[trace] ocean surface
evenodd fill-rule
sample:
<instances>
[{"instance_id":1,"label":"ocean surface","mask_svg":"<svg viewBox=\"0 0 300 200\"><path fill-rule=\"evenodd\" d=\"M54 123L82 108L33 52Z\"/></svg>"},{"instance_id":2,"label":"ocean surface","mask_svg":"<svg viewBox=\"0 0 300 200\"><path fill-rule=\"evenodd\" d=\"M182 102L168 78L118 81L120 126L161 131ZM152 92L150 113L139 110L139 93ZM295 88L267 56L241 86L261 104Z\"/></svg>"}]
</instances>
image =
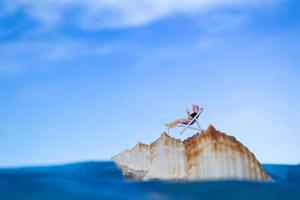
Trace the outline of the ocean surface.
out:
<instances>
[{"instance_id":1,"label":"ocean surface","mask_svg":"<svg viewBox=\"0 0 300 200\"><path fill-rule=\"evenodd\" d=\"M186 182L164 181L148 181L146 182L126 179L122 177L121 173L112 162L87 162L53 166L37 167L11 168L0 169L0 200L69 200L120 199L133 200L140 199L144 200L151 199L163 200L174 199L182 199L186 200L193 199L208 199L212 200L217 199L227 200L242 199L248 200L265 199L295 199L300 200L300 165L263 165L266 171L273 177L274 181L267 182L234 181Z\"/></svg>"}]
</instances>

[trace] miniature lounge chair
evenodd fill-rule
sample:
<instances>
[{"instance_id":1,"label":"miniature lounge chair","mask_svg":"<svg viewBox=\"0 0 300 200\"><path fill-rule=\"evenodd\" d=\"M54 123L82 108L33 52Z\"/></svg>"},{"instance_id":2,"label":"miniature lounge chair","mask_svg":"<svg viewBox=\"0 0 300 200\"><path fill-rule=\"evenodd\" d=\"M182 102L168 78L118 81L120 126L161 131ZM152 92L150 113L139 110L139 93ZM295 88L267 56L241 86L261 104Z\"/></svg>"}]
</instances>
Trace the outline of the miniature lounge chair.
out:
<instances>
[{"instance_id":1,"label":"miniature lounge chair","mask_svg":"<svg viewBox=\"0 0 300 200\"><path fill-rule=\"evenodd\" d=\"M185 128L178 134L182 134L185 130L189 128L190 129L196 130L202 132L203 130L200 125L200 124L197 119L198 119L201 114L204 110L203 108L200 108L197 114L188 124L180 123L177 125L173 127L169 128L167 128L167 132L169 133L169 129L176 127ZM199 127L194 127L192 126L196 121L196 125Z\"/></svg>"}]
</instances>

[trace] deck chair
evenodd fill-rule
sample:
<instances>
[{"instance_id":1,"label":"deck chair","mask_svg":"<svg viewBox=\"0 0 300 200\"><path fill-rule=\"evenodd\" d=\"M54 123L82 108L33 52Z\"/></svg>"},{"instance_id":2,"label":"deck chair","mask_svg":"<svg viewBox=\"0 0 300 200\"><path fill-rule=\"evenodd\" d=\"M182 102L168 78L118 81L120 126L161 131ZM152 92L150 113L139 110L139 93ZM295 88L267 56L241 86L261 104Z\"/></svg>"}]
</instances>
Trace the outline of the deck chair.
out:
<instances>
[{"instance_id":1,"label":"deck chair","mask_svg":"<svg viewBox=\"0 0 300 200\"><path fill-rule=\"evenodd\" d=\"M180 123L174 127L168 128L167 127L167 131L169 134L169 129L177 127L184 128L179 134L183 134L187 129L191 129L196 130L201 132L202 130L203 132L202 126L201 128L199 121L198 123L198 119L201 114L204 110L202 107L198 112L196 116L187 124ZM198 127L192 126L195 122L197 126Z\"/></svg>"}]
</instances>

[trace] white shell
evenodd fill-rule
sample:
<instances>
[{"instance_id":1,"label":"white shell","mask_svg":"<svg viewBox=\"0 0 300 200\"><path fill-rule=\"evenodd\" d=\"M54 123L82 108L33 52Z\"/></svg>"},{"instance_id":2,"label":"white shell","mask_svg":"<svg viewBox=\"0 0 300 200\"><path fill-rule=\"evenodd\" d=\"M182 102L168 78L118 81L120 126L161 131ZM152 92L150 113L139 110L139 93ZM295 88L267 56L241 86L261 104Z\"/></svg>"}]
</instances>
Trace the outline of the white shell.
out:
<instances>
[{"instance_id":1,"label":"white shell","mask_svg":"<svg viewBox=\"0 0 300 200\"><path fill-rule=\"evenodd\" d=\"M164 133L155 141L149 145L139 143L130 150L126 150L116 155L112 159L122 171L123 175L129 177L137 179L159 179L172 180L176 179L181 180L226 180L230 179L235 180L267 180L271 178L263 169L253 154L249 150L233 137L220 132L210 125L207 130L197 134L183 141L171 137Z\"/></svg>"}]
</instances>

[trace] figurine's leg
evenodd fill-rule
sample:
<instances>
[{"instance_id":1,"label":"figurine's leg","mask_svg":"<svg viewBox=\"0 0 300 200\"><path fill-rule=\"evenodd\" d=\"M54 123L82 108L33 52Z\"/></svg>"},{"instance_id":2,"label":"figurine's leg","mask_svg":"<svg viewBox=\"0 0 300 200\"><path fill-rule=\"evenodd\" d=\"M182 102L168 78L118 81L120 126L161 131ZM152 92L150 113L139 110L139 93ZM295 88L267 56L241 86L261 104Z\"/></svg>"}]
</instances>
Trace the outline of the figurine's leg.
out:
<instances>
[{"instance_id":1,"label":"figurine's leg","mask_svg":"<svg viewBox=\"0 0 300 200\"><path fill-rule=\"evenodd\" d=\"M185 119L183 118L179 119L178 119L172 122L164 124L168 127L174 127L175 126L183 120Z\"/></svg>"}]
</instances>

